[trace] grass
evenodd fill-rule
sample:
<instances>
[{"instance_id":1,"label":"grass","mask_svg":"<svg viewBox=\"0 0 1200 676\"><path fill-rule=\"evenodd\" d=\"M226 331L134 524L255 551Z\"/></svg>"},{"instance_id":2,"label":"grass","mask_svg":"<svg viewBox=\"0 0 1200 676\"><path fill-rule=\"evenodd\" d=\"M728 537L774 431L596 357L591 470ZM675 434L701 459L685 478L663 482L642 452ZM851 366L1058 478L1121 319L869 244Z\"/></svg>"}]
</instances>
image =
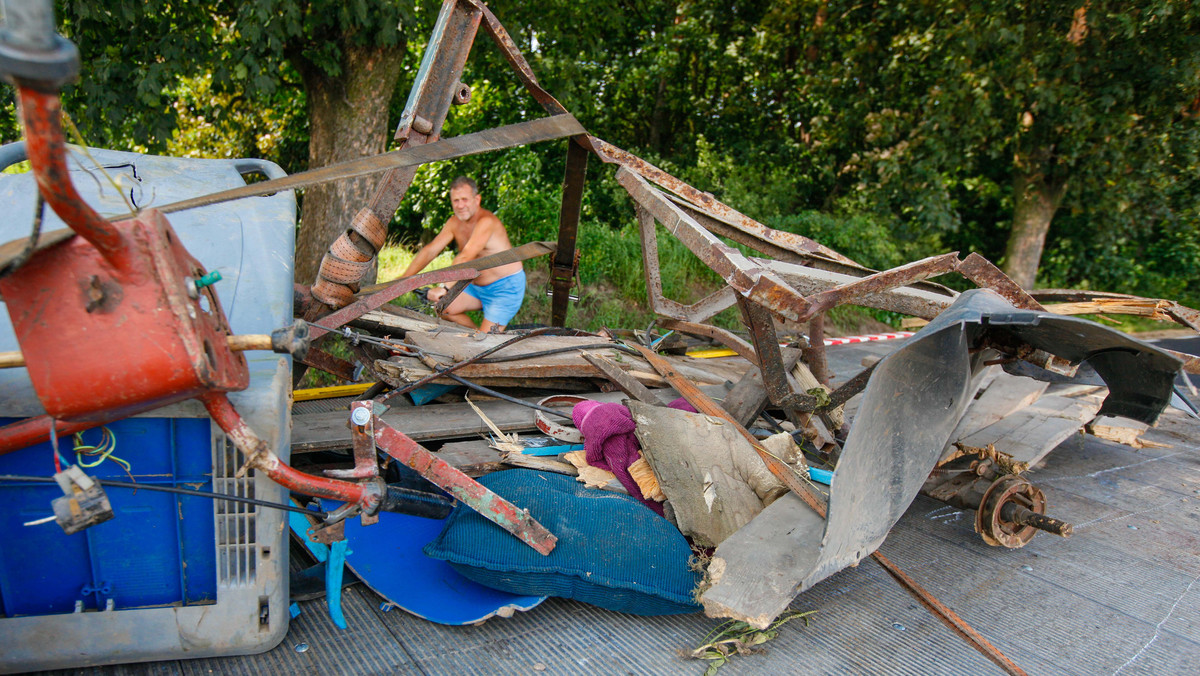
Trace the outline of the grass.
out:
<instances>
[{"instance_id":1,"label":"grass","mask_svg":"<svg viewBox=\"0 0 1200 676\"><path fill-rule=\"evenodd\" d=\"M378 253L378 279L380 283L390 281L399 277L411 262L416 252L400 245L388 244ZM453 259L454 255L451 251L447 250L434 259L427 267L427 271L441 269L449 266Z\"/></svg>"},{"instance_id":2,"label":"grass","mask_svg":"<svg viewBox=\"0 0 1200 676\"><path fill-rule=\"evenodd\" d=\"M809 617L817 611L813 610L804 612L794 611L783 614L775 620L765 630L759 630L742 621L730 620L721 624L707 635L703 640L703 644L687 655L692 658L707 660L709 664L703 676L713 676L735 655L743 655L763 651L760 646L777 637L782 626L795 619L803 619L807 627Z\"/></svg>"},{"instance_id":3,"label":"grass","mask_svg":"<svg viewBox=\"0 0 1200 676\"><path fill-rule=\"evenodd\" d=\"M579 273L581 284L571 290L580 300L570 304L566 324L571 327L594 331L607 327L644 329L658 317L648 307L646 284L641 256L642 247L636 227L631 224L619 230L595 223L583 223L579 232L579 248L582 253ZM721 288L723 280L660 226L658 239L660 267L665 296L685 304L693 303ZM528 279L526 301L510 325L549 324L551 310L547 258L525 261ZM845 305L830 312L826 330L832 333L871 332L898 325L901 315ZM393 243L379 252L379 280L383 282L397 278L411 261L416 251ZM737 308L729 308L711 319L712 324L735 331L745 331ZM432 270L448 266L454 256L444 252L426 268ZM417 301L410 293L397 299L398 304L413 307Z\"/></svg>"}]
</instances>

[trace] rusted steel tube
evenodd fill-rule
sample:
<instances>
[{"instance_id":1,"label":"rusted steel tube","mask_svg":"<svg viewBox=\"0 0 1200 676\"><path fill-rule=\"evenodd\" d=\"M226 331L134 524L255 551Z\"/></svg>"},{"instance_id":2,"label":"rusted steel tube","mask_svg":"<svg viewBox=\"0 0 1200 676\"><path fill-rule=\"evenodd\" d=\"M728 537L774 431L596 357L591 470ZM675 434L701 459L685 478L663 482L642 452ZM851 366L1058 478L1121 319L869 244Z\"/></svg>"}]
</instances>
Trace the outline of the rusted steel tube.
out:
<instances>
[{"instance_id":1,"label":"rusted steel tube","mask_svg":"<svg viewBox=\"0 0 1200 676\"><path fill-rule=\"evenodd\" d=\"M40 415L15 422L0 428L0 455L22 449L32 445L45 442L50 439L50 426L54 423L57 436L64 437L99 426L104 422L87 422L75 423L63 421L55 421L46 415Z\"/></svg>"},{"instance_id":2,"label":"rusted steel tube","mask_svg":"<svg viewBox=\"0 0 1200 676\"><path fill-rule=\"evenodd\" d=\"M825 334L824 327L825 312L818 312L812 316L809 322L809 346L803 349L804 358L817 381L824 385L828 385L831 379L826 358L824 339Z\"/></svg>"},{"instance_id":3,"label":"rusted steel tube","mask_svg":"<svg viewBox=\"0 0 1200 676\"><path fill-rule=\"evenodd\" d=\"M1063 537L1070 537L1073 533L1073 524L1032 511L1009 501L1000 510L1001 517L1004 521L1032 527L1042 531Z\"/></svg>"},{"instance_id":4,"label":"rusted steel tube","mask_svg":"<svg viewBox=\"0 0 1200 676\"><path fill-rule=\"evenodd\" d=\"M224 393L213 393L203 396L202 400L210 416L247 458L249 466L262 470L272 480L290 490L309 495L360 504L364 512L373 513L378 509L379 495L369 495L366 485L309 475L294 469L285 463L269 449L267 444L250 429Z\"/></svg>"},{"instance_id":5,"label":"rusted steel tube","mask_svg":"<svg viewBox=\"0 0 1200 676\"><path fill-rule=\"evenodd\" d=\"M66 224L89 242L115 267L123 271L130 271L130 248L124 236L105 219L83 201L73 186L65 160L65 143L61 123L61 104L57 93L44 93L22 86L19 93L26 136L28 157L40 191L46 201Z\"/></svg>"},{"instance_id":6,"label":"rusted steel tube","mask_svg":"<svg viewBox=\"0 0 1200 676\"><path fill-rule=\"evenodd\" d=\"M892 577L928 610L942 621L945 625L1010 676L1026 676L1026 672L1017 665L951 609L940 601L881 553L877 551L870 556Z\"/></svg>"}]
</instances>

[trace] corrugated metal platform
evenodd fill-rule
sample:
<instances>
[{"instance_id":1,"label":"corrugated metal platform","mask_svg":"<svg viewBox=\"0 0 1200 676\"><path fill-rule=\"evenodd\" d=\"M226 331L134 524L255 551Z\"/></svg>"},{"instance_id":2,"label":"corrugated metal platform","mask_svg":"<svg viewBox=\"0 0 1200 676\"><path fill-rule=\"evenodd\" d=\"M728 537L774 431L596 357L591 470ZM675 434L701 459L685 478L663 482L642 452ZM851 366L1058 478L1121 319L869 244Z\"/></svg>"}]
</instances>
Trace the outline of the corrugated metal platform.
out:
<instances>
[{"instance_id":1,"label":"corrugated metal platform","mask_svg":"<svg viewBox=\"0 0 1200 676\"><path fill-rule=\"evenodd\" d=\"M1075 523L1075 536L1065 540L1041 533L1023 550L989 548L972 531L972 512L960 512L923 497L917 499L880 550L962 616L1030 674L1196 674L1200 658L1200 426L1175 413L1143 437L1169 447L1136 450L1080 434L1063 443L1030 477L1047 492L1051 514ZM616 614L574 602L552 599L532 611L474 627L436 626L400 611L380 612L378 597L359 585L347 590L343 602L349 630L334 629L320 601L306 602L283 644L264 655L109 667L59 673L131 675L136 674L701 674L707 665L678 655L697 645L718 622L700 615L648 618ZM792 608L817 611L807 626L799 621L786 625L762 654L735 657L720 674L988 674L1000 671L962 642L903 591L876 564L865 560L859 567L842 571L796 599Z\"/></svg>"}]
</instances>

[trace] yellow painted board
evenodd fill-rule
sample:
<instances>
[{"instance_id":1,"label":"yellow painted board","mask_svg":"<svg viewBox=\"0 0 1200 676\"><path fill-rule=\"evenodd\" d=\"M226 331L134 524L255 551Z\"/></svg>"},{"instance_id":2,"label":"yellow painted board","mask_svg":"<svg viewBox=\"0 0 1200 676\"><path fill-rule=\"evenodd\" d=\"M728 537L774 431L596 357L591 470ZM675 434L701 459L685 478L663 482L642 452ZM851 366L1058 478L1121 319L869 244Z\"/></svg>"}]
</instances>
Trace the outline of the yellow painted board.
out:
<instances>
[{"instance_id":1,"label":"yellow painted board","mask_svg":"<svg viewBox=\"0 0 1200 676\"><path fill-rule=\"evenodd\" d=\"M373 382L344 385L293 390L293 401L305 401L341 397L351 396L363 393L376 383Z\"/></svg>"},{"instance_id":2,"label":"yellow painted board","mask_svg":"<svg viewBox=\"0 0 1200 676\"><path fill-rule=\"evenodd\" d=\"M686 354L691 357L698 358L711 358L732 356L736 356L737 353L727 348L706 348L689 351Z\"/></svg>"}]
</instances>

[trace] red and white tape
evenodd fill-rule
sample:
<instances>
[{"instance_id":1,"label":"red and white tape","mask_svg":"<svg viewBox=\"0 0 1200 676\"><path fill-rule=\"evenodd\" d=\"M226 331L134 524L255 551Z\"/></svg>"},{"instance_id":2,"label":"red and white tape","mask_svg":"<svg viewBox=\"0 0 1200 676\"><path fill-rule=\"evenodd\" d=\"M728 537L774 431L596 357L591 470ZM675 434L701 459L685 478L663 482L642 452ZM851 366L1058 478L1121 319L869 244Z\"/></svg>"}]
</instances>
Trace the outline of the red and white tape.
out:
<instances>
[{"instance_id":1,"label":"red and white tape","mask_svg":"<svg viewBox=\"0 0 1200 676\"><path fill-rule=\"evenodd\" d=\"M824 339L824 346L831 346L898 339L911 337L916 334L912 332L901 331L899 332L854 336L831 338Z\"/></svg>"}]
</instances>

